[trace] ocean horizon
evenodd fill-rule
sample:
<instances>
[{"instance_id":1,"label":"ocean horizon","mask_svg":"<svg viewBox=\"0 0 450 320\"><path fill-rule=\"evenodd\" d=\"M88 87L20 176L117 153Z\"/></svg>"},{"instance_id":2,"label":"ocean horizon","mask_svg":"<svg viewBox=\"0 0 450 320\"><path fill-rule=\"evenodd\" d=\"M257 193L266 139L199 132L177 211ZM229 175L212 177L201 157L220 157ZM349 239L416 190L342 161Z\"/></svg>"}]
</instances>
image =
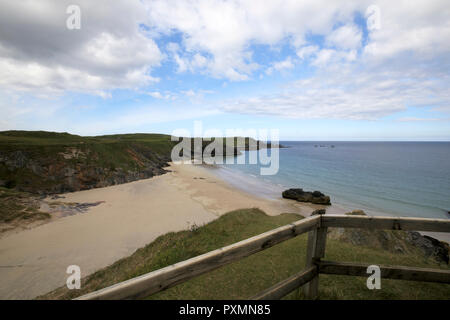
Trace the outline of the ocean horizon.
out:
<instances>
[{"instance_id":1,"label":"ocean horizon","mask_svg":"<svg viewBox=\"0 0 450 320\"><path fill-rule=\"evenodd\" d=\"M225 164L220 166L219 175L230 183L244 191L267 198L280 198L283 190L289 188L302 188L309 191L318 190L330 196L333 205L348 210L360 209L371 215L382 215L439 218L450 218L450 161L450 142L435 142L327 141L280 141L285 148L279 150L280 163L278 174L261 176L259 164ZM258 151L247 151L238 156L248 159L249 153Z\"/></svg>"}]
</instances>

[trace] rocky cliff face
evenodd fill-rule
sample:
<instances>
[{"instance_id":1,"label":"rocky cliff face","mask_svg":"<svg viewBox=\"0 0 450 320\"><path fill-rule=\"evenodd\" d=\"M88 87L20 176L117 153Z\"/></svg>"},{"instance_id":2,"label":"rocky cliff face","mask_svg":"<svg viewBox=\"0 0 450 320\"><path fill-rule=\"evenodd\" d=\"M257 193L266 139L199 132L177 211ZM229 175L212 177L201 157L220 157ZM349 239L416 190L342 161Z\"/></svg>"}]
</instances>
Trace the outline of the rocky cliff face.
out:
<instances>
[{"instance_id":1,"label":"rocky cliff face","mask_svg":"<svg viewBox=\"0 0 450 320\"><path fill-rule=\"evenodd\" d=\"M126 134L89 137L85 137L64 133L37 131L6 131L0 133L0 187L4 187L39 194L63 193L124 183L147 178L165 173L164 168L170 160L172 149L177 143L171 140L171 136L158 134ZM249 150L268 147L268 145L250 138L243 138L243 144L240 148L236 142L238 138L213 138L223 140L223 155L228 147L229 155L237 155L242 150ZM211 142L207 139L202 142L202 151ZM192 147L190 156L194 157L196 149ZM190 145L195 146L193 138Z\"/></svg>"},{"instance_id":2,"label":"rocky cliff face","mask_svg":"<svg viewBox=\"0 0 450 320\"><path fill-rule=\"evenodd\" d=\"M116 166L114 159L108 159L111 155L92 150L88 147L84 148L68 147L59 152L46 154L38 152L25 150L15 150L10 152L0 151L0 186L40 194L62 193L107 186L124 183L147 178L165 173L164 168L170 160L168 157L149 150L129 147L123 150L117 150L117 154L124 158L123 166Z\"/></svg>"}]
</instances>

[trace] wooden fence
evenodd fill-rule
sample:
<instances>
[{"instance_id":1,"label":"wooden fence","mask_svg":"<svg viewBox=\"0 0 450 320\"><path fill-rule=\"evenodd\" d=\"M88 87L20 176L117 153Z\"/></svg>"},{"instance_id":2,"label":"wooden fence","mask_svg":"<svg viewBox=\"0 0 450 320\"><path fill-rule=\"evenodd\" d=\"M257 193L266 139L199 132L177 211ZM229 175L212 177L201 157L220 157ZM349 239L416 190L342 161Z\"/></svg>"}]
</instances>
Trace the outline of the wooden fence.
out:
<instances>
[{"instance_id":1,"label":"wooden fence","mask_svg":"<svg viewBox=\"0 0 450 320\"><path fill-rule=\"evenodd\" d=\"M370 229L429 231L440 232L450 232L450 219L440 219L356 216L340 215L327 215L312 216L230 245L169 266L82 296L77 299L84 300L111 299L135 299L144 298L200 275L261 251L302 234L308 232L307 264L305 269L256 295L251 298L256 300L269 299L279 299L303 285L307 298L316 299L318 295L319 274L329 274L359 276L368 276L366 272L368 264L326 261L321 260L325 255L327 227L361 228ZM398 279L431 282L450 283L450 270L379 265L382 278Z\"/></svg>"}]
</instances>

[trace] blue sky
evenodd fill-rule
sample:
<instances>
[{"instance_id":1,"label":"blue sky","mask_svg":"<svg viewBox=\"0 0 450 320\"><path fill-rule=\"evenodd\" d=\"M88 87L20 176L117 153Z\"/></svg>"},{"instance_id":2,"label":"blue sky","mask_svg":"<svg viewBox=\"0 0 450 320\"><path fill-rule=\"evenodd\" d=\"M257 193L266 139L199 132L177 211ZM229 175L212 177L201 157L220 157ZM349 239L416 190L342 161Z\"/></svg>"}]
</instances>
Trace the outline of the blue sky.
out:
<instances>
[{"instance_id":1,"label":"blue sky","mask_svg":"<svg viewBox=\"0 0 450 320\"><path fill-rule=\"evenodd\" d=\"M170 134L181 127L193 131L194 121L202 121L204 129L279 129L281 140L450 140L450 97L449 86L450 38L449 7L446 1L306 1L270 0L264 8L255 1L118 1L60 1L18 2L10 0L0 3L0 110L3 116L0 120L0 130L14 129L64 131L84 135L137 132L157 132ZM81 29L69 30L66 26L68 4L77 4L81 11Z\"/></svg>"}]
</instances>

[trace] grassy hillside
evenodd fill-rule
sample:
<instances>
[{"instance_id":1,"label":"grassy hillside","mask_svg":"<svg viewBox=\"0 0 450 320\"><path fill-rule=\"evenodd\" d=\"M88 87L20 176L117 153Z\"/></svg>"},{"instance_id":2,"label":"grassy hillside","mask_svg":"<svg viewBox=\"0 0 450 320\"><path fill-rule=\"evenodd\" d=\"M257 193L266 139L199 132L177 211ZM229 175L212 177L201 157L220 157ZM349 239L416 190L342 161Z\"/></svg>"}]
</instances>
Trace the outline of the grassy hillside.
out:
<instances>
[{"instance_id":1,"label":"grassy hillside","mask_svg":"<svg viewBox=\"0 0 450 320\"><path fill-rule=\"evenodd\" d=\"M138 250L131 256L120 260L110 266L82 279L82 290L68 290L63 287L41 297L47 299L69 299L143 274L247 238L300 219L296 214L285 214L277 216L269 216L257 209L245 209L231 212L208 224L190 231L185 231L163 235L150 244ZM264 251L201 276L152 296L147 299L246 299L304 268L305 262L307 235L305 234ZM394 280L382 280L382 290L368 290L366 286L366 278L321 275L319 289L320 299L450 299L450 285ZM325 259L341 261L368 262L375 264L385 264L440 268L449 268L445 265L439 265L433 260L418 254L408 254L392 253L384 250L354 245L334 239L329 239ZM285 298L289 299L303 299L303 294L299 290Z\"/></svg>"},{"instance_id":2,"label":"grassy hillside","mask_svg":"<svg viewBox=\"0 0 450 320\"><path fill-rule=\"evenodd\" d=\"M22 191L34 193L60 193L113 185L151 177L165 172L163 169L170 160L171 150L178 141L171 141L170 135L154 134L127 134L84 137L67 133L60 133L40 131L7 131L0 133L0 187L13 188ZM245 138L243 149L252 148L249 138ZM231 155L240 153L241 148L231 148ZM218 138L229 143L237 138ZM206 147L209 141L203 141L202 150ZM224 142L224 151L228 148ZM192 155L195 152L192 146Z\"/></svg>"},{"instance_id":3,"label":"grassy hillside","mask_svg":"<svg viewBox=\"0 0 450 320\"><path fill-rule=\"evenodd\" d=\"M55 152L63 152L68 148L73 147L80 148L84 150L91 148L93 152L106 153L99 159L94 159L106 161L107 155L114 155L124 147L135 144L145 146L152 149L156 152L167 155L169 154L174 142L170 141L170 135L154 134L134 134L112 135L89 137L84 137L67 133L61 133L41 131L6 131L0 133L0 151L14 151L19 150L36 152L45 156L46 154L55 155ZM122 164L127 165L119 156L119 159L107 159L112 163Z\"/></svg>"},{"instance_id":4,"label":"grassy hillside","mask_svg":"<svg viewBox=\"0 0 450 320\"><path fill-rule=\"evenodd\" d=\"M0 132L0 184L7 188L13 188L34 193L54 193L78 190L104 186L131 181L163 173L162 169L170 158L170 154L173 144L170 140L170 136L157 134L138 134L91 137L83 137L66 133L15 131Z\"/></svg>"}]
</instances>

